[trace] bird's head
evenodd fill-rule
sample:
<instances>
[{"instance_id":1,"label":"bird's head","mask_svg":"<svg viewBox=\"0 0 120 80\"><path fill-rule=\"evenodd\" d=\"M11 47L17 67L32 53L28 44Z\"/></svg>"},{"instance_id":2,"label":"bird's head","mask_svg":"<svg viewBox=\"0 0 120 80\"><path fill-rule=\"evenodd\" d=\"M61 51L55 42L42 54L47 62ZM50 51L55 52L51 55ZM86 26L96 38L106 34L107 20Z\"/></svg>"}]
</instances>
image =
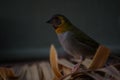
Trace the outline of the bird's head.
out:
<instances>
[{"instance_id":1,"label":"bird's head","mask_svg":"<svg viewBox=\"0 0 120 80\"><path fill-rule=\"evenodd\" d=\"M51 19L46 22L50 24L51 24L57 33L60 33L64 32L69 29L70 26L68 25L71 25L70 21L63 15L57 14L53 16L52 17Z\"/></svg>"}]
</instances>

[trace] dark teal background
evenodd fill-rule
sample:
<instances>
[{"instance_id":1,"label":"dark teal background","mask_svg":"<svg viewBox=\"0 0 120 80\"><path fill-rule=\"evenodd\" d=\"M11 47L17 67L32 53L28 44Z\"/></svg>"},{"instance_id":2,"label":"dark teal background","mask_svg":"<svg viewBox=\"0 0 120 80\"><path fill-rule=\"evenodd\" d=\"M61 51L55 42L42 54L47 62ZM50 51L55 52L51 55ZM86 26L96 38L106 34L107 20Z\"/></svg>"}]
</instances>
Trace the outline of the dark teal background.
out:
<instances>
[{"instance_id":1,"label":"dark teal background","mask_svg":"<svg viewBox=\"0 0 120 80\"><path fill-rule=\"evenodd\" d=\"M103 44L109 47L115 53L119 53L120 49L120 11L119 0L4 0L0 1L0 61L5 61L32 60L48 58L49 54L49 48L52 43L57 47L57 49L61 47L59 44L58 40L53 28L49 25L45 23L51 16L57 13L65 15L73 24L77 26L83 31L96 40L102 44Z\"/></svg>"}]
</instances>

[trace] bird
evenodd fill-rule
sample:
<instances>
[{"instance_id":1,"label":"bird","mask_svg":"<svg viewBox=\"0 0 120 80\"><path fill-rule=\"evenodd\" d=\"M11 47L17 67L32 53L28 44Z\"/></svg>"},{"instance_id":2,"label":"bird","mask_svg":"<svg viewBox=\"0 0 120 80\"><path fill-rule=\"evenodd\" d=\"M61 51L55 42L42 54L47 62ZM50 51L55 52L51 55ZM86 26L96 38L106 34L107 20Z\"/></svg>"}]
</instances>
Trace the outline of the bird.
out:
<instances>
[{"instance_id":1,"label":"bird","mask_svg":"<svg viewBox=\"0 0 120 80\"><path fill-rule=\"evenodd\" d=\"M74 25L72 23L68 18L61 14L56 14L52 16L47 22L47 23L51 24L54 29L56 34L57 34L58 39L65 52L77 59L81 58L83 60L86 58L90 58L95 55L95 53L98 48L100 44L101 43L99 43L95 40L89 36L77 27Z\"/></svg>"}]
</instances>

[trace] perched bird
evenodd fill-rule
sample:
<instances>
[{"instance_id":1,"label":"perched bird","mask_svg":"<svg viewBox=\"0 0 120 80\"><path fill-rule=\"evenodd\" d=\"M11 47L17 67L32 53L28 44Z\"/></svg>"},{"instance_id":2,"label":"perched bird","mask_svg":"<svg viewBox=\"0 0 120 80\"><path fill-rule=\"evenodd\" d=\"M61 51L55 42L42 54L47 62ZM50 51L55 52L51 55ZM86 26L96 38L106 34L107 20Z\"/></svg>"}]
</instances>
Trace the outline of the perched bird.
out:
<instances>
[{"instance_id":1,"label":"perched bird","mask_svg":"<svg viewBox=\"0 0 120 80\"><path fill-rule=\"evenodd\" d=\"M51 24L55 30L56 33L58 37L60 43L66 52L71 55L75 58L80 58L81 55L83 59L87 57L88 57L88 58L93 56L95 53L99 45L99 43L94 40L87 35L71 23L64 15L56 14L57 15L53 15L51 19L46 22L50 24Z\"/></svg>"}]
</instances>

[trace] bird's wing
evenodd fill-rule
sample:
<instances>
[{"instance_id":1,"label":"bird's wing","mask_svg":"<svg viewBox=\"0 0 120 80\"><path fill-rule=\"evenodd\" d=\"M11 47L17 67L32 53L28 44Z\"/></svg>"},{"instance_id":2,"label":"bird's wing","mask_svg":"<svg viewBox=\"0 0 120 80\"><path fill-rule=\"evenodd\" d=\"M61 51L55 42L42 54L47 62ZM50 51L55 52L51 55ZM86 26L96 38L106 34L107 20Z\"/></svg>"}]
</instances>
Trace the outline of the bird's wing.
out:
<instances>
[{"instance_id":1,"label":"bird's wing","mask_svg":"<svg viewBox=\"0 0 120 80\"><path fill-rule=\"evenodd\" d=\"M75 28L72 30L74 34L72 35L78 40L80 40L78 41L88 46L96 49L97 47L98 49L99 44L100 43L98 43L87 35L83 32L80 30L76 28Z\"/></svg>"}]
</instances>

